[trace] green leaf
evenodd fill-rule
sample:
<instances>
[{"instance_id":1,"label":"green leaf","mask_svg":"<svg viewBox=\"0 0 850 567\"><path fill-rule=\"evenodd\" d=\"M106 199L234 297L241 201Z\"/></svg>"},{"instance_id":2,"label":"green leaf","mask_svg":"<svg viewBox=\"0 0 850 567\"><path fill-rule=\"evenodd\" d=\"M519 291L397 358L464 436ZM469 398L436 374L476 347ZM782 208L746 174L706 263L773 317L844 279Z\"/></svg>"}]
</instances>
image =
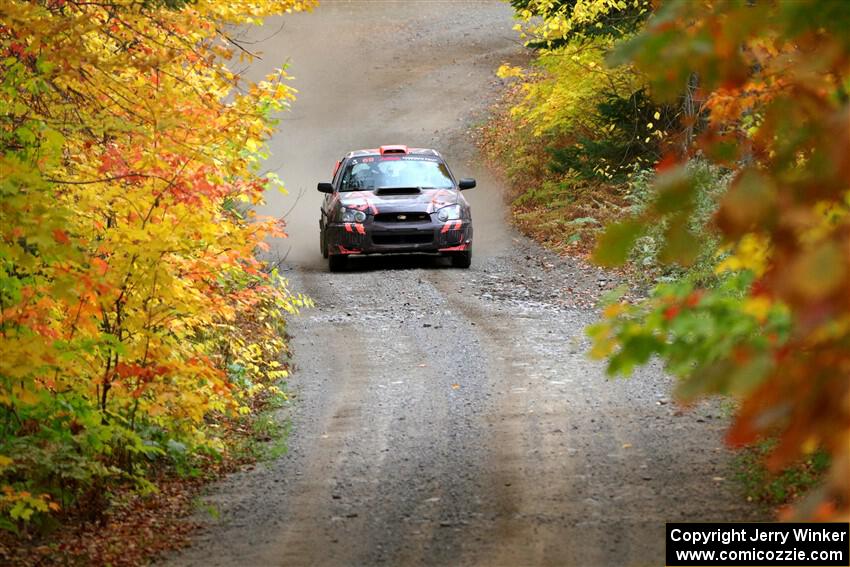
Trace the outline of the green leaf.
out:
<instances>
[{"instance_id":1,"label":"green leaf","mask_svg":"<svg viewBox=\"0 0 850 567\"><path fill-rule=\"evenodd\" d=\"M629 253L643 229L643 225L634 219L609 225L599 239L593 254L593 262L603 266L621 266L627 259Z\"/></svg>"},{"instance_id":2,"label":"green leaf","mask_svg":"<svg viewBox=\"0 0 850 567\"><path fill-rule=\"evenodd\" d=\"M672 214L677 214L689 211L693 208L695 193L695 184L693 178L685 167L681 166L659 175L655 183L656 198L653 207L654 211L661 215Z\"/></svg>"},{"instance_id":3,"label":"green leaf","mask_svg":"<svg viewBox=\"0 0 850 567\"><path fill-rule=\"evenodd\" d=\"M687 228L687 216L681 215L676 218L671 222L665 235L665 243L659 256L660 261L667 264L677 263L683 266L689 266L693 264L699 254L701 243L693 233Z\"/></svg>"}]
</instances>

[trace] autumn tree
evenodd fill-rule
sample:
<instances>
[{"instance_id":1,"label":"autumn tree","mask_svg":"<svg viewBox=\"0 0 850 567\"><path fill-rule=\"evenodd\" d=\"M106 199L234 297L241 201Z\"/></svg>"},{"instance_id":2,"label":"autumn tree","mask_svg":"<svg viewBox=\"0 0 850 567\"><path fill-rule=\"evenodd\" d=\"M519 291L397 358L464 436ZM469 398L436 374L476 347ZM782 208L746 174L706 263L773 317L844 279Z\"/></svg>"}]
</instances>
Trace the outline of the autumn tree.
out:
<instances>
[{"instance_id":1,"label":"autumn tree","mask_svg":"<svg viewBox=\"0 0 850 567\"><path fill-rule=\"evenodd\" d=\"M255 256L267 237L284 235L279 219L258 219L252 209L278 181L258 168L277 113L286 109L294 93L282 68L259 83L247 83L227 64L231 59L250 60L255 56L230 35L238 25L261 23L263 16L311 8L312 0L98 2L8 0L0 4L0 425L0 527L15 529L22 520L70 505L82 496L97 497L110 482L130 480L145 489L147 468L158 459L193 451L222 449L216 430L207 426L210 416L248 411L245 401L286 373L278 360L283 348L283 314L303 304L304 299L289 292L283 279Z\"/></svg>"},{"instance_id":2,"label":"autumn tree","mask_svg":"<svg viewBox=\"0 0 850 567\"><path fill-rule=\"evenodd\" d=\"M533 71L522 73L516 68L504 67L500 75L522 77L524 98L513 110L515 116L532 127L533 134L545 140L550 159L548 165L558 173L577 175L587 181L621 181L642 164L649 164L659 157L658 144L664 128L675 120L672 112L655 104L648 95L644 79L629 65L608 65L605 60L617 41L632 36L653 10L649 0L620 1L616 0L512 0L520 23L516 27L528 45L539 52Z\"/></svg>"},{"instance_id":3,"label":"autumn tree","mask_svg":"<svg viewBox=\"0 0 850 567\"><path fill-rule=\"evenodd\" d=\"M611 373L625 373L658 354L682 380L677 392L683 401L714 393L731 394L741 401L727 440L737 446L768 438L778 440L767 464L776 471L821 449L831 455L831 470L825 484L796 508L799 515L811 518L847 517L850 506L850 289L850 132L847 121L850 116L850 3L829 1L759 2L744 1L664 2L644 31L620 47L616 62L633 64L650 79L653 97L669 101L681 95L683 85L697 84L706 126L689 149L689 156L723 166L734 176L711 224L727 247L717 259L718 287L706 290L688 280L657 287L650 298L638 304L614 303L606 309L606 321L592 329L596 355L608 357ZM695 207L695 182L678 149L669 148L657 167L654 202L639 217L610 226L601 241L595 257L608 266L624 263L634 242L651 226L664 226L664 260L686 266L692 262L701 244L690 223Z\"/></svg>"},{"instance_id":4,"label":"autumn tree","mask_svg":"<svg viewBox=\"0 0 850 567\"><path fill-rule=\"evenodd\" d=\"M573 40L584 40L597 37L616 38L629 36L639 29L652 12L652 4L646 0L510 0L511 5L523 21L528 22L537 17L542 23L531 28L529 46L536 48L555 48L564 46Z\"/></svg>"}]
</instances>

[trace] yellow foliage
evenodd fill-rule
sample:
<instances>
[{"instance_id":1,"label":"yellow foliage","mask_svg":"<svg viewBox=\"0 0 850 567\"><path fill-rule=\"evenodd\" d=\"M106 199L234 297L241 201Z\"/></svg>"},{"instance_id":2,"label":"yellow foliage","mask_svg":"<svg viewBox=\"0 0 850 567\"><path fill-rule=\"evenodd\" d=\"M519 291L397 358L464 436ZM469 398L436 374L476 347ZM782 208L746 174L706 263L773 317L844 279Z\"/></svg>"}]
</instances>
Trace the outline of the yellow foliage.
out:
<instances>
[{"instance_id":1,"label":"yellow foliage","mask_svg":"<svg viewBox=\"0 0 850 567\"><path fill-rule=\"evenodd\" d=\"M644 13L651 9L651 0L576 0L572 2L553 2L549 0L533 0L527 4L529 8L521 10L518 14L519 18L526 24L525 31L534 38L548 42L566 39L577 30L602 27L602 20L607 16L613 16L626 9L632 9L640 13ZM535 20L535 16L542 16L540 21Z\"/></svg>"},{"instance_id":2,"label":"yellow foliage","mask_svg":"<svg viewBox=\"0 0 850 567\"><path fill-rule=\"evenodd\" d=\"M507 64L502 64L499 68L496 73L499 78L520 78L524 76L524 71L521 67L515 66L511 66Z\"/></svg>"},{"instance_id":3,"label":"yellow foliage","mask_svg":"<svg viewBox=\"0 0 850 567\"><path fill-rule=\"evenodd\" d=\"M753 317L761 323L765 322L774 304L768 297L762 295L760 296L748 297L744 302L742 308L743 312Z\"/></svg>"},{"instance_id":4,"label":"yellow foliage","mask_svg":"<svg viewBox=\"0 0 850 567\"><path fill-rule=\"evenodd\" d=\"M641 86L640 78L627 67L609 68L604 61L609 46L607 40L598 39L578 44L571 44L543 53L538 60L538 72L527 74L522 84L524 98L512 111L512 115L522 122L529 125L536 136L580 133L593 128L592 117L588 112L600 101L606 90L620 93L627 97Z\"/></svg>"},{"instance_id":5,"label":"yellow foliage","mask_svg":"<svg viewBox=\"0 0 850 567\"><path fill-rule=\"evenodd\" d=\"M763 275L768 265L770 248L769 242L765 236L750 233L741 238L730 255L719 262L714 270L718 274L732 271L751 270L757 277Z\"/></svg>"}]
</instances>

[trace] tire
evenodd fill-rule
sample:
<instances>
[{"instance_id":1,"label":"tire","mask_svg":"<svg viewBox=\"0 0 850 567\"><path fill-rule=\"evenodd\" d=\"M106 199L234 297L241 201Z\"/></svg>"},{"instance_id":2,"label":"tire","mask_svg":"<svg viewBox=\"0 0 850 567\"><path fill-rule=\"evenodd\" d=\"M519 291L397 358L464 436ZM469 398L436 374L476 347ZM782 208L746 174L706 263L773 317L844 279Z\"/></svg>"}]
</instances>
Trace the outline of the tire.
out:
<instances>
[{"instance_id":1,"label":"tire","mask_svg":"<svg viewBox=\"0 0 850 567\"><path fill-rule=\"evenodd\" d=\"M347 266L348 262L347 256L342 254L335 254L328 257L329 272L340 272L344 270Z\"/></svg>"},{"instance_id":2,"label":"tire","mask_svg":"<svg viewBox=\"0 0 850 567\"><path fill-rule=\"evenodd\" d=\"M451 262L452 266L456 268L467 269L471 266L472 254L471 249L466 251L454 254L451 258Z\"/></svg>"}]
</instances>

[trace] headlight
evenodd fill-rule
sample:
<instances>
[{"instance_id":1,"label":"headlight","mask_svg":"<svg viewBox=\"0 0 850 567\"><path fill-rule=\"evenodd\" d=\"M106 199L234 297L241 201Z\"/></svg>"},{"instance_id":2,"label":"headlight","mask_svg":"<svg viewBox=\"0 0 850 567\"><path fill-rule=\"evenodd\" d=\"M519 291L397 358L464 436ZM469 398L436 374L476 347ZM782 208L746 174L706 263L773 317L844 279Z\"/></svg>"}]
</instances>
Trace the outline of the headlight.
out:
<instances>
[{"instance_id":1,"label":"headlight","mask_svg":"<svg viewBox=\"0 0 850 567\"><path fill-rule=\"evenodd\" d=\"M460 205L452 205L441 208L437 211L437 216L440 221L445 222L451 220L457 220L461 219L462 211Z\"/></svg>"},{"instance_id":2,"label":"headlight","mask_svg":"<svg viewBox=\"0 0 850 567\"><path fill-rule=\"evenodd\" d=\"M461 210L460 205L449 205L448 207L444 207L437 212L437 218L444 222L452 220L460 220L461 214Z\"/></svg>"},{"instance_id":3,"label":"headlight","mask_svg":"<svg viewBox=\"0 0 850 567\"><path fill-rule=\"evenodd\" d=\"M366 213L360 210L343 207L340 210L340 222L356 222L361 223L366 220Z\"/></svg>"}]
</instances>

